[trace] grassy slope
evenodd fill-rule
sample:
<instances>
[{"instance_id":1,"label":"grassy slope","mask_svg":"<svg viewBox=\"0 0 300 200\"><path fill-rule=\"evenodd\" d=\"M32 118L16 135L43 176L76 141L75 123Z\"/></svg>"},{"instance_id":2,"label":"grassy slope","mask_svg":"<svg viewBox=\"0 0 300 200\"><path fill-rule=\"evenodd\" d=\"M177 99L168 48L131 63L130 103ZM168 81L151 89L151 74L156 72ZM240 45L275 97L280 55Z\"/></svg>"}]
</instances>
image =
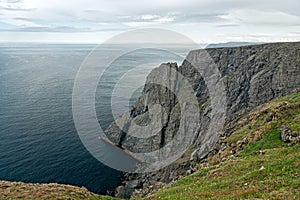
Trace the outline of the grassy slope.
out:
<instances>
[{"instance_id":1,"label":"grassy slope","mask_svg":"<svg viewBox=\"0 0 300 200\"><path fill-rule=\"evenodd\" d=\"M0 181L0 199L48 199L59 199L66 200L64 199L75 200L85 199L94 200L111 200L115 198L105 196L101 196L90 192L87 189L69 185L58 184L54 183L46 184L34 184L18 182Z\"/></svg>"},{"instance_id":2,"label":"grassy slope","mask_svg":"<svg viewBox=\"0 0 300 200\"><path fill-rule=\"evenodd\" d=\"M237 125L234 132L230 137L223 140L229 147L225 150L211 158L205 163L200 165L199 170L193 174L184 178L148 197L150 199L238 199L242 198L285 199L300 199L300 144L292 145L282 142L280 138L280 133L282 125L286 125L295 133L300 134L300 92L277 100L256 109L247 117L241 120ZM221 157L227 161L220 162ZM234 151L238 153L231 153Z\"/></svg>"}]
</instances>

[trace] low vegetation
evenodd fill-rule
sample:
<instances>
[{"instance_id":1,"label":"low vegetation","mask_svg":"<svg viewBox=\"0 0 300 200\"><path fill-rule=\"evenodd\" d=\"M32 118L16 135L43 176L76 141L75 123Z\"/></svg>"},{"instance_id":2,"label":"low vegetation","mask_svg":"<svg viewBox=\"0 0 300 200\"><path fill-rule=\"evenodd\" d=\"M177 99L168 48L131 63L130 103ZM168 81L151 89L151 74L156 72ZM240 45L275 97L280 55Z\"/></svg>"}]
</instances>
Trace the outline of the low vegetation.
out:
<instances>
[{"instance_id":1,"label":"low vegetation","mask_svg":"<svg viewBox=\"0 0 300 200\"><path fill-rule=\"evenodd\" d=\"M44 200L48 199L75 200L85 199L92 200L113 200L114 198L106 196L102 196L89 192L87 189L74 186L59 184L54 183L44 184L34 184L19 182L0 181L0 199L37 199Z\"/></svg>"},{"instance_id":2,"label":"low vegetation","mask_svg":"<svg viewBox=\"0 0 300 200\"><path fill-rule=\"evenodd\" d=\"M230 137L224 138L221 142L224 146L223 151L212 157L208 158L206 162L198 165L198 169L195 173L184 178L146 198L149 199L248 199L300 199L300 147L299 143L300 123L300 92L274 101L268 104L259 107L239 122ZM289 129L295 139L298 137L294 142L283 142L281 136L283 129Z\"/></svg>"}]
</instances>

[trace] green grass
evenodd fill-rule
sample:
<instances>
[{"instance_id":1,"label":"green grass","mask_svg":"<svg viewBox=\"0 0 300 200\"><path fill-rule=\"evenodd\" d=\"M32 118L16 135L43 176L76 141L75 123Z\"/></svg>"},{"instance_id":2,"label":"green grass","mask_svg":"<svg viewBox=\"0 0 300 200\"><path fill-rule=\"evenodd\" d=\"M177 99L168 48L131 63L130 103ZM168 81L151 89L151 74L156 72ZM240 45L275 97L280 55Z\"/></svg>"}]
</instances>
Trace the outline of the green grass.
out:
<instances>
[{"instance_id":1,"label":"green grass","mask_svg":"<svg viewBox=\"0 0 300 200\"><path fill-rule=\"evenodd\" d=\"M227 150L209 159L210 167L202 167L195 173L180 180L148 197L148 199L250 199L260 198L265 199L300 199L300 144L292 146L281 141L280 132L283 125L288 126L294 133L299 134L300 128L300 93L281 98L256 109L247 117L238 123L232 135L224 141L231 145ZM229 152L233 149L238 149L236 144L244 138L247 142L238 152L235 156L230 156ZM218 162L219 158L223 156L227 157L227 161L222 163ZM265 119L272 118L271 121Z\"/></svg>"},{"instance_id":2,"label":"green grass","mask_svg":"<svg viewBox=\"0 0 300 200\"><path fill-rule=\"evenodd\" d=\"M296 147L273 149L263 155L247 157L230 161L222 164L216 168L212 167L206 169L202 169L194 174L184 178L177 182L169 188L161 190L151 197L150 199L195 199L199 198L222 199L245 198L276 198L299 199L300 182L299 181L300 168L299 163L300 157L299 153L295 154L295 152L299 152L299 145L295 146ZM260 170L262 166L264 166L265 170Z\"/></svg>"}]
</instances>

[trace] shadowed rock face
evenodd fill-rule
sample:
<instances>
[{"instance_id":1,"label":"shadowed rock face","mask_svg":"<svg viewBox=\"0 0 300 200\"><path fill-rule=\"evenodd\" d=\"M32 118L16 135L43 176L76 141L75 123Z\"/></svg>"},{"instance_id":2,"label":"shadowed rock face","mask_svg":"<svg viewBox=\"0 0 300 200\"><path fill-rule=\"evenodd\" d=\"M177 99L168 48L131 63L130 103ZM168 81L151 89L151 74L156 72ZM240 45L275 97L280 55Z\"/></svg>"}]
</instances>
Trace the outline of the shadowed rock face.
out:
<instances>
[{"instance_id":1,"label":"shadowed rock face","mask_svg":"<svg viewBox=\"0 0 300 200\"><path fill-rule=\"evenodd\" d=\"M276 44L268 44L262 45L241 47L237 48L211 49L207 50L217 64L224 79L224 84L226 85L227 107L227 126L235 122L234 118L238 118L246 112L257 106L279 97L284 96L300 86L300 43L280 43Z\"/></svg>"},{"instance_id":2,"label":"shadowed rock face","mask_svg":"<svg viewBox=\"0 0 300 200\"><path fill-rule=\"evenodd\" d=\"M174 163L157 172L149 173L142 175L126 175L127 183L135 179L140 181L136 184L139 188L143 187L146 194L157 187L161 187L161 182L169 182L178 178L183 172L190 169L191 160L204 158L212 149L219 136L228 136L234 123L253 108L274 99L288 94L300 86L300 43L276 43L268 44L229 48L222 48L191 51L180 67L173 63L164 64L150 72L141 96L133 107L118 120L117 124L122 127L123 131L114 123L105 131L108 138L116 144L133 152L150 152L164 147L178 135L182 135L181 139L191 137L192 144L188 151L184 154L182 160ZM185 90L183 80L178 78L180 74L188 80L198 101L199 113L198 123L188 120L184 121L184 127L181 131L182 119L182 114L185 108L180 103L178 95ZM141 139L126 133L142 131L134 125L146 126L156 119L160 119L155 122L154 130L159 130L156 135ZM216 108L215 104L224 107L225 120L220 132L209 129L210 123L214 123L215 119L220 119L218 110L223 108ZM128 197L134 191L129 189L134 184L126 184L118 189L122 197ZM159 79L166 79L166 87L154 83ZM193 129L194 134L184 134L189 129ZM224 103L218 99L218 93L222 99L225 93ZM174 147L169 147L167 151L175 151ZM155 108L157 104L161 105L159 109ZM153 186L151 190L147 189L149 185ZM179 141L174 143L180 145ZM129 194L123 191L130 191Z\"/></svg>"},{"instance_id":3,"label":"shadowed rock face","mask_svg":"<svg viewBox=\"0 0 300 200\"><path fill-rule=\"evenodd\" d=\"M178 69L176 64L163 64L158 68L154 69L148 77L141 96L130 110L129 112L125 114L108 128L105 132L108 138L116 144L133 152L149 152L158 149L168 141L167 137L170 135L165 133L169 123L173 125L171 117L172 116L171 112L180 109L179 107L175 107L177 100L175 95L169 88L177 88L177 80L169 81L168 77L174 76L170 73L176 73ZM158 127L152 126L154 132L158 129L158 134L145 138L139 138L130 136L139 132L141 134L145 132L143 128L150 124L152 120L157 120L153 123ZM168 87L157 84L153 84L159 82L155 79L162 79L165 78L168 82ZM155 109L154 105L161 105L161 110ZM159 75L163 73L163 77Z\"/></svg>"}]
</instances>

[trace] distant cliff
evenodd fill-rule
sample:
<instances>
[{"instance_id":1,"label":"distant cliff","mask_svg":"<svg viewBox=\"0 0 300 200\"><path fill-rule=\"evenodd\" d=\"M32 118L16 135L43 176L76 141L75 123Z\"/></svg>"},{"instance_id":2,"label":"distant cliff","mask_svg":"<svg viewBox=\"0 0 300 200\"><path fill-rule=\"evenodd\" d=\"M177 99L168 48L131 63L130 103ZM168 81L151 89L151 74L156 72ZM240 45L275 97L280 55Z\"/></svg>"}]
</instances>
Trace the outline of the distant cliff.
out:
<instances>
[{"instance_id":1,"label":"distant cliff","mask_svg":"<svg viewBox=\"0 0 300 200\"><path fill-rule=\"evenodd\" d=\"M253 42L229 42L225 43L220 43L210 44L206 46L206 50L208 48L216 48L231 47L237 47L249 45L254 45L261 44L263 43Z\"/></svg>"},{"instance_id":2,"label":"distant cliff","mask_svg":"<svg viewBox=\"0 0 300 200\"><path fill-rule=\"evenodd\" d=\"M278 43L237 47L196 50L190 52L180 67L175 63L164 64L150 72L141 96L133 107L118 120L118 126L114 122L105 132L107 137L115 144L133 152L150 152L164 147L178 135L189 130L180 127L183 108L173 91L179 92L184 90L179 79L169 81L167 87L152 83L171 77L179 77L179 73L184 76L191 84L199 105L199 124L192 121L186 121L185 127L192 128L196 133L189 138L192 142L191 146L179 160L157 172L142 174L126 174L124 185L118 188L118 195L122 197L130 196L134 189L143 188L147 193L188 173L193 163L202 159L211 154L216 154L220 149L215 145L220 137L228 137L231 133L233 124L252 109L271 100L288 94L300 86L300 43ZM160 118L162 127L158 134L147 138L140 139L126 133L128 132L141 131L132 124L146 124L154 118ZM221 132L213 132L208 127L219 114L214 106L218 98L217 93L225 93L224 105L225 117ZM163 112L149 112L156 104L160 104ZM212 89L212 83L221 86ZM213 68L218 69L218 74L214 74ZM206 81L213 79L211 84ZM169 147L168 151L176 150ZM123 131L118 128L121 124ZM185 135L181 138L190 137Z\"/></svg>"}]
</instances>

